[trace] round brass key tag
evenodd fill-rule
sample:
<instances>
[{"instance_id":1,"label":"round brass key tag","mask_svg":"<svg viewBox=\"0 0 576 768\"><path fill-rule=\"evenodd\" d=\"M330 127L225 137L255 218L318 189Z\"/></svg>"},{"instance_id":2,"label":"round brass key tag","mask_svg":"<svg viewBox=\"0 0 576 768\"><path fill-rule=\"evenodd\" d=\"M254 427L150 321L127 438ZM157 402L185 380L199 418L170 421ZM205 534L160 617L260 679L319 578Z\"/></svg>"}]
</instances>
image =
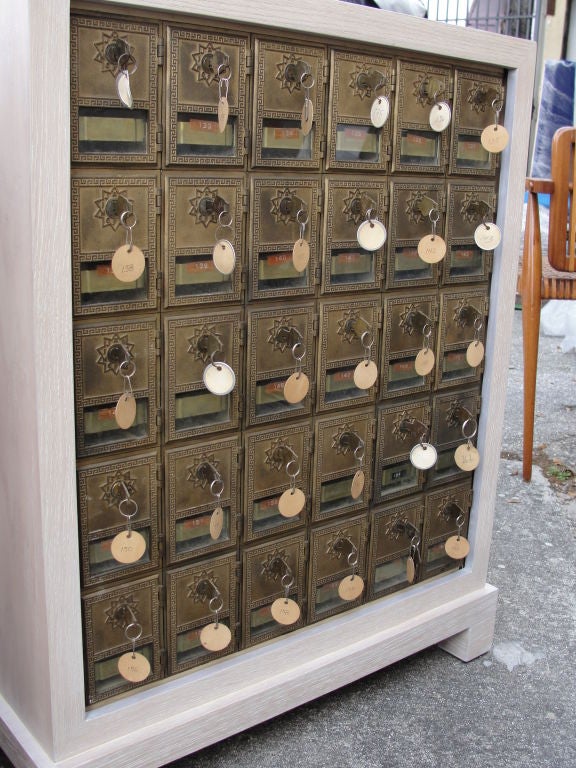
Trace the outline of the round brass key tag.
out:
<instances>
[{"instance_id":1,"label":"round brass key tag","mask_svg":"<svg viewBox=\"0 0 576 768\"><path fill-rule=\"evenodd\" d=\"M480 460L480 455L477 449L472 444L466 443L458 446L454 454L455 464L463 471L473 471L478 467Z\"/></svg>"},{"instance_id":2,"label":"round brass key tag","mask_svg":"<svg viewBox=\"0 0 576 768\"><path fill-rule=\"evenodd\" d=\"M145 258L143 252L135 245L130 246L125 244L119 247L114 253L111 264L112 271L115 277L122 282L128 283L136 281L142 274L145 269Z\"/></svg>"},{"instance_id":3,"label":"round brass key tag","mask_svg":"<svg viewBox=\"0 0 576 768\"><path fill-rule=\"evenodd\" d=\"M442 237L430 234L423 237L418 243L417 250L419 256L421 260L428 264L432 264L437 263L445 257L446 253L446 244Z\"/></svg>"},{"instance_id":4,"label":"round brass key tag","mask_svg":"<svg viewBox=\"0 0 576 768\"><path fill-rule=\"evenodd\" d=\"M296 516L301 512L305 505L306 501L306 497L304 493L301 489L297 488L291 489L291 488L283 492L278 503L278 508L282 517L291 518Z\"/></svg>"},{"instance_id":5,"label":"round brass key tag","mask_svg":"<svg viewBox=\"0 0 576 768\"><path fill-rule=\"evenodd\" d=\"M212 254L213 262L215 267L221 274L226 275L231 274L235 268L236 258L235 250L231 242L225 239L219 239L216 243L213 249Z\"/></svg>"},{"instance_id":6,"label":"round brass key tag","mask_svg":"<svg viewBox=\"0 0 576 768\"><path fill-rule=\"evenodd\" d=\"M363 491L365 483L365 475L363 470L360 469L356 471L351 484L351 495L354 500L360 497Z\"/></svg>"},{"instance_id":7,"label":"round brass key tag","mask_svg":"<svg viewBox=\"0 0 576 768\"><path fill-rule=\"evenodd\" d=\"M300 607L295 601L289 598L282 597L275 600L271 607L271 612L274 620L283 625L290 625L296 623L300 617Z\"/></svg>"},{"instance_id":8,"label":"round brass key tag","mask_svg":"<svg viewBox=\"0 0 576 768\"><path fill-rule=\"evenodd\" d=\"M481 135L481 143L483 148L490 153L499 153L503 151L509 142L509 135L507 130L503 125L491 124L484 129Z\"/></svg>"},{"instance_id":9,"label":"round brass key tag","mask_svg":"<svg viewBox=\"0 0 576 768\"><path fill-rule=\"evenodd\" d=\"M212 540L218 540L223 530L224 516L222 507L218 505L214 510L211 515L209 527L210 533Z\"/></svg>"},{"instance_id":10,"label":"round brass key tag","mask_svg":"<svg viewBox=\"0 0 576 768\"><path fill-rule=\"evenodd\" d=\"M219 97L217 112L218 110L218 123L219 133L223 133L226 129L228 121L229 115L229 106L228 99L223 96Z\"/></svg>"},{"instance_id":11,"label":"round brass key tag","mask_svg":"<svg viewBox=\"0 0 576 768\"><path fill-rule=\"evenodd\" d=\"M442 101L435 104L430 111L429 120L430 127L437 132L443 132L450 124L452 115L450 106L446 101Z\"/></svg>"},{"instance_id":12,"label":"round brass key tag","mask_svg":"<svg viewBox=\"0 0 576 768\"><path fill-rule=\"evenodd\" d=\"M298 273L305 271L308 265L310 257L310 249L309 244L304 238L299 238L294 244L292 252L292 260L294 268Z\"/></svg>"},{"instance_id":13,"label":"round brass key tag","mask_svg":"<svg viewBox=\"0 0 576 768\"><path fill-rule=\"evenodd\" d=\"M373 101L371 108L370 117L372 124L375 128L379 128L383 127L389 118L390 110L390 103L388 98L384 96L379 96Z\"/></svg>"},{"instance_id":14,"label":"round brass key tag","mask_svg":"<svg viewBox=\"0 0 576 768\"><path fill-rule=\"evenodd\" d=\"M133 424L135 420L137 411L137 404L133 395L129 393L125 393L120 396L115 408L114 413L116 422L121 429L129 429Z\"/></svg>"},{"instance_id":15,"label":"round brass key tag","mask_svg":"<svg viewBox=\"0 0 576 768\"><path fill-rule=\"evenodd\" d=\"M362 360L356 367L354 371L353 378L356 388L363 390L367 390L375 384L378 376L378 369L375 363L370 360Z\"/></svg>"},{"instance_id":16,"label":"round brass key tag","mask_svg":"<svg viewBox=\"0 0 576 768\"><path fill-rule=\"evenodd\" d=\"M225 649L230 644L232 636L229 627L221 623L214 623L204 627L200 633L200 642L205 649L212 652L217 652Z\"/></svg>"},{"instance_id":17,"label":"round brass key tag","mask_svg":"<svg viewBox=\"0 0 576 768\"><path fill-rule=\"evenodd\" d=\"M359 226L357 232L357 239L360 246L367 251L375 251L382 247L386 241L387 233L385 226L378 220L373 219L362 222Z\"/></svg>"},{"instance_id":18,"label":"round brass key tag","mask_svg":"<svg viewBox=\"0 0 576 768\"><path fill-rule=\"evenodd\" d=\"M479 341L472 341L468 346L466 354L466 358L468 365L474 368L480 364L484 358L484 354L485 352L483 342Z\"/></svg>"},{"instance_id":19,"label":"round brass key tag","mask_svg":"<svg viewBox=\"0 0 576 768\"><path fill-rule=\"evenodd\" d=\"M150 675L151 669L148 659L142 654L138 652L129 651L121 656L118 661L118 670L121 676L128 681L134 683L142 682Z\"/></svg>"},{"instance_id":20,"label":"round brass key tag","mask_svg":"<svg viewBox=\"0 0 576 768\"><path fill-rule=\"evenodd\" d=\"M348 601L356 600L362 593L364 589L364 580L358 574L345 577L339 584L338 589L338 593L341 599Z\"/></svg>"},{"instance_id":21,"label":"round brass key tag","mask_svg":"<svg viewBox=\"0 0 576 768\"><path fill-rule=\"evenodd\" d=\"M410 456L410 461L414 467L420 470L427 470L434 466L437 460L437 452L434 446L428 443L419 443L411 449Z\"/></svg>"},{"instance_id":22,"label":"round brass key tag","mask_svg":"<svg viewBox=\"0 0 576 768\"><path fill-rule=\"evenodd\" d=\"M431 349L427 348L420 350L416 356L414 365L416 373L420 376L426 376L433 370L435 363L435 356Z\"/></svg>"},{"instance_id":23,"label":"round brass key tag","mask_svg":"<svg viewBox=\"0 0 576 768\"><path fill-rule=\"evenodd\" d=\"M414 560L410 555L407 559L406 568L406 575L407 581L411 584L414 582L416 574L416 569Z\"/></svg>"},{"instance_id":24,"label":"round brass key tag","mask_svg":"<svg viewBox=\"0 0 576 768\"><path fill-rule=\"evenodd\" d=\"M227 363L221 362L217 362L208 364L203 373L203 381L206 388L213 394L221 396L229 394L235 388L236 379L234 371Z\"/></svg>"},{"instance_id":25,"label":"round brass key tag","mask_svg":"<svg viewBox=\"0 0 576 768\"><path fill-rule=\"evenodd\" d=\"M447 555L451 558L457 560L465 558L470 553L470 546L468 541L465 537L454 535L445 541L445 550Z\"/></svg>"},{"instance_id":26,"label":"round brass key tag","mask_svg":"<svg viewBox=\"0 0 576 768\"><path fill-rule=\"evenodd\" d=\"M493 223L481 223L476 229L474 233L474 239L479 248L483 250L493 250L500 244L501 238L501 232L499 227Z\"/></svg>"},{"instance_id":27,"label":"round brass key tag","mask_svg":"<svg viewBox=\"0 0 576 768\"><path fill-rule=\"evenodd\" d=\"M111 544L111 553L115 560L120 563L127 564L135 563L142 558L146 551L146 540L138 531L132 530L129 532L125 530L115 536Z\"/></svg>"},{"instance_id":28,"label":"round brass key tag","mask_svg":"<svg viewBox=\"0 0 576 768\"><path fill-rule=\"evenodd\" d=\"M303 371L292 373L285 383L283 390L284 397L287 402L294 404L301 402L306 396L309 390L309 380L307 376Z\"/></svg>"}]
</instances>

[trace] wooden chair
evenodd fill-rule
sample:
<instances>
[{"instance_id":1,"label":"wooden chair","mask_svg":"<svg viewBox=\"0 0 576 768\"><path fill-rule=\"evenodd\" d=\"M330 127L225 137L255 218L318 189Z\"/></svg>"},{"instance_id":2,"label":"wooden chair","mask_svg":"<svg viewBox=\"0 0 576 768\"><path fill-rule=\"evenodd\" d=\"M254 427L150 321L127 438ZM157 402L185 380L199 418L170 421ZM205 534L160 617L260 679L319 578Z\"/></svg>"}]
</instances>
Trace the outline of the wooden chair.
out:
<instances>
[{"instance_id":1,"label":"wooden chair","mask_svg":"<svg viewBox=\"0 0 576 768\"><path fill-rule=\"evenodd\" d=\"M565 127L557 130L553 137L551 155L551 179L527 178L526 185L528 200L523 255L517 288L522 300L523 343L524 355L524 429L523 452L523 477L527 482L531 480L534 430L534 414L541 301L545 299L576 299L576 199L573 206L573 181L576 177L576 153L574 149L576 137L576 127ZM550 210L548 246L543 252L539 216L538 193L550 194Z\"/></svg>"}]
</instances>

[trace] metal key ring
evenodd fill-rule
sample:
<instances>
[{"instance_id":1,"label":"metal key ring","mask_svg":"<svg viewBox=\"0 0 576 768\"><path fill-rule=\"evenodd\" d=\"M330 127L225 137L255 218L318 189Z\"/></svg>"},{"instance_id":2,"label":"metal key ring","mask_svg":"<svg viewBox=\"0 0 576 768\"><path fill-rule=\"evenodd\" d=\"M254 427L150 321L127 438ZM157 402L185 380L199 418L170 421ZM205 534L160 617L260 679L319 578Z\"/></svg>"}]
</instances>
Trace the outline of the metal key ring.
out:
<instances>
[{"instance_id":1,"label":"metal key ring","mask_svg":"<svg viewBox=\"0 0 576 768\"><path fill-rule=\"evenodd\" d=\"M292 350L292 355L295 361L300 362L302 361L306 354L306 351L302 342L297 342L293 345ZM303 352L299 357L296 353L296 350L300 347L302 347Z\"/></svg>"},{"instance_id":2,"label":"metal key ring","mask_svg":"<svg viewBox=\"0 0 576 768\"><path fill-rule=\"evenodd\" d=\"M432 207L429 213L429 218L432 223L435 224L439 221L440 216L440 212L436 209ZM436 213L435 217L433 217L433 213Z\"/></svg>"},{"instance_id":3,"label":"metal key ring","mask_svg":"<svg viewBox=\"0 0 576 768\"><path fill-rule=\"evenodd\" d=\"M131 520L138 512L138 505L136 501L132 498L124 498L119 502L118 507L120 514L128 520ZM123 511L123 505L128 504L128 503L132 504L134 511L129 513Z\"/></svg>"},{"instance_id":4,"label":"metal key ring","mask_svg":"<svg viewBox=\"0 0 576 768\"><path fill-rule=\"evenodd\" d=\"M502 111L503 105L503 99L499 98L495 98L491 103L491 105L495 113L498 114Z\"/></svg>"},{"instance_id":5,"label":"metal key ring","mask_svg":"<svg viewBox=\"0 0 576 768\"><path fill-rule=\"evenodd\" d=\"M354 458L360 463L362 462L365 456L365 445L363 441L362 442L362 443L355 448L354 451Z\"/></svg>"},{"instance_id":6,"label":"metal key ring","mask_svg":"<svg viewBox=\"0 0 576 768\"><path fill-rule=\"evenodd\" d=\"M218 66L216 74L219 80L224 80L229 81L231 74L231 70L229 60L229 58L226 54L226 61L223 62ZM228 69L229 73L227 77L222 74Z\"/></svg>"},{"instance_id":7,"label":"metal key ring","mask_svg":"<svg viewBox=\"0 0 576 768\"><path fill-rule=\"evenodd\" d=\"M417 533L419 532L415 533L411 539L410 544L411 547L414 547L414 550L418 548L421 542L421 537L419 533Z\"/></svg>"},{"instance_id":8,"label":"metal key ring","mask_svg":"<svg viewBox=\"0 0 576 768\"><path fill-rule=\"evenodd\" d=\"M367 330L362 333L360 338L361 344L364 349L370 350L374 344L374 335L371 330ZM365 337L368 337L370 341L367 344L365 341Z\"/></svg>"},{"instance_id":9,"label":"metal key ring","mask_svg":"<svg viewBox=\"0 0 576 768\"><path fill-rule=\"evenodd\" d=\"M286 590L288 590L294 585L295 581L294 577L290 569L282 576L281 583L282 587ZM285 583L285 581L287 578L289 582Z\"/></svg>"},{"instance_id":10,"label":"metal key ring","mask_svg":"<svg viewBox=\"0 0 576 768\"><path fill-rule=\"evenodd\" d=\"M137 71L138 67L137 63L132 53L126 52L118 56L117 64L121 71L126 73L130 76L134 74ZM126 66L121 63L123 59L127 59ZM127 67L133 64L133 69L129 71Z\"/></svg>"},{"instance_id":11,"label":"metal key ring","mask_svg":"<svg viewBox=\"0 0 576 768\"><path fill-rule=\"evenodd\" d=\"M129 641L134 643L139 640L143 633L142 625L137 622L132 622L126 626L125 631L125 636ZM129 630L132 628L138 628L137 633L133 636L130 635Z\"/></svg>"},{"instance_id":12,"label":"metal key ring","mask_svg":"<svg viewBox=\"0 0 576 768\"><path fill-rule=\"evenodd\" d=\"M298 459L291 459L286 465L286 472L289 477L293 479L297 477L300 473L301 470ZM295 472L291 472L289 468L291 465L295 465L297 468Z\"/></svg>"},{"instance_id":13,"label":"metal key ring","mask_svg":"<svg viewBox=\"0 0 576 768\"><path fill-rule=\"evenodd\" d=\"M365 218L369 223L371 226L375 226L372 223L372 214L373 210L374 209L370 208L366 210Z\"/></svg>"},{"instance_id":14,"label":"metal key ring","mask_svg":"<svg viewBox=\"0 0 576 768\"><path fill-rule=\"evenodd\" d=\"M210 490L211 494L219 499L223 492L224 488L224 483L221 477L218 477L211 482L210 486ZM214 486L221 486L219 490L217 491L214 490Z\"/></svg>"},{"instance_id":15,"label":"metal key ring","mask_svg":"<svg viewBox=\"0 0 576 768\"><path fill-rule=\"evenodd\" d=\"M232 213L228 210L223 210L219 212L218 221L218 226L227 228L231 227L233 221L233 217ZM226 215L230 218L227 220L223 219Z\"/></svg>"},{"instance_id":16,"label":"metal key ring","mask_svg":"<svg viewBox=\"0 0 576 768\"><path fill-rule=\"evenodd\" d=\"M315 79L313 76L311 72L305 72L307 71L303 72L300 78L300 82L303 87L308 90L315 86ZM312 81L310 85L307 85L303 82L309 77Z\"/></svg>"},{"instance_id":17,"label":"metal key ring","mask_svg":"<svg viewBox=\"0 0 576 768\"><path fill-rule=\"evenodd\" d=\"M300 208L297 213L296 215L296 219L297 223L304 226L308 223L309 219L308 213L307 212L304 208ZM302 219L301 220L300 216L302 214L306 217Z\"/></svg>"},{"instance_id":18,"label":"metal key ring","mask_svg":"<svg viewBox=\"0 0 576 768\"><path fill-rule=\"evenodd\" d=\"M353 549L349 553L347 557L347 562L350 567L355 568L358 564L359 560L358 551L356 547L352 543Z\"/></svg>"},{"instance_id":19,"label":"metal key ring","mask_svg":"<svg viewBox=\"0 0 576 768\"><path fill-rule=\"evenodd\" d=\"M222 368L220 364L220 366L218 365L225 361L217 361L215 360L215 356L220 354L222 352L222 348L215 350L211 353L210 358L211 364L216 367L219 372Z\"/></svg>"},{"instance_id":20,"label":"metal key ring","mask_svg":"<svg viewBox=\"0 0 576 768\"><path fill-rule=\"evenodd\" d=\"M129 379L135 374L136 368L135 362L131 359L126 359L121 363L119 367L119 374L125 378ZM126 371L127 367L129 370L129 372Z\"/></svg>"},{"instance_id":21,"label":"metal key ring","mask_svg":"<svg viewBox=\"0 0 576 768\"><path fill-rule=\"evenodd\" d=\"M477 423L476 419L472 418L467 418L462 425L462 434L465 439L470 440L474 438L477 433ZM473 425L473 432L469 435L466 434L466 425L469 423Z\"/></svg>"},{"instance_id":22,"label":"metal key ring","mask_svg":"<svg viewBox=\"0 0 576 768\"><path fill-rule=\"evenodd\" d=\"M223 600L220 594L217 594L212 597L209 602L209 610L217 615L221 609L222 611L223 605ZM218 607L213 606L214 601L219 601Z\"/></svg>"},{"instance_id":23,"label":"metal key ring","mask_svg":"<svg viewBox=\"0 0 576 768\"><path fill-rule=\"evenodd\" d=\"M465 519L465 515L461 512L457 517L455 523L456 521L456 525L459 529L463 526Z\"/></svg>"},{"instance_id":24,"label":"metal key ring","mask_svg":"<svg viewBox=\"0 0 576 768\"><path fill-rule=\"evenodd\" d=\"M135 214L130 210L126 210L121 213L120 219L121 225L127 230L131 231L136 225L138 220ZM132 216L134 220L132 224L127 224L127 218Z\"/></svg>"},{"instance_id":25,"label":"metal key ring","mask_svg":"<svg viewBox=\"0 0 576 768\"><path fill-rule=\"evenodd\" d=\"M481 317L476 317L474 321L473 326L474 330L479 333L482 330L483 326L483 321Z\"/></svg>"},{"instance_id":26,"label":"metal key ring","mask_svg":"<svg viewBox=\"0 0 576 768\"><path fill-rule=\"evenodd\" d=\"M430 323L426 322L423 327L422 330L422 334L424 338L428 339L431 337L432 333L432 326Z\"/></svg>"}]
</instances>

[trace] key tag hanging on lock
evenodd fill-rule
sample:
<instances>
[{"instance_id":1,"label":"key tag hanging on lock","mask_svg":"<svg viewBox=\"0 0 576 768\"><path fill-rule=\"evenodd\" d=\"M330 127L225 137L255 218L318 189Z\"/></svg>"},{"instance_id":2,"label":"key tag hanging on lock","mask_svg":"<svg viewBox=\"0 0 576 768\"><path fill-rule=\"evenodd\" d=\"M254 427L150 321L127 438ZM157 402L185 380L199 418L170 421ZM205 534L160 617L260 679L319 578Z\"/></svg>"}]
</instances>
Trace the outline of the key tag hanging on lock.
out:
<instances>
[{"instance_id":1,"label":"key tag hanging on lock","mask_svg":"<svg viewBox=\"0 0 576 768\"><path fill-rule=\"evenodd\" d=\"M490 153L500 153L505 149L509 141L509 135L507 129L503 126L499 124L499 116L503 106L503 99L494 99L491 105L495 115L495 122L483 129L481 136L481 143L483 148Z\"/></svg>"},{"instance_id":2,"label":"key tag hanging on lock","mask_svg":"<svg viewBox=\"0 0 576 768\"><path fill-rule=\"evenodd\" d=\"M425 437L428 435L426 431L422 433L422 434L418 443L410 450L410 462L417 470L428 470L436 464L437 458L437 451L433 445L425 441Z\"/></svg>"},{"instance_id":3,"label":"key tag hanging on lock","mask_svg":"<svg viewBox=\"0 0 576 768\"><path fill-rule=\"evenodd\" d=\"M216 594L209 600L209 609L214 615L214 622L204 627L200 633L200 641L202 646L207 650L211 652L216 652L221 651L229 646L232 638L231 631L228 626L219 622L218 614L223 607L223 601L220 592L216 589Z\"/></svg>"},{"instance_id":4,"label":"key tag hanging on lock","mask_svg":"<svg viewBox=\"0 0 576 768\"><path fill-rule=\"evenodd\" d=\"M365 221L360 224L357 231L357 240L359 244L364 250L373 252L382 247L386 241L387 235L386 228L382 222L376 218L372 218L372 210L371 208L366 211Z\"/></svg>"},{"instance_id":5,"label":"key tag hanging on lock","mask_svg":"<svg viewBox=\"0 0 576 768\"><path fill-rule=\"evenodd\" d=\"M306 71L301 75L300 82L304 90L305 95L301 118L301 129L303 136L307 136L310 132L313 125L314 113L313 104L309 95L311 89L315 84L315 80L311 73Z\"/></svg>"},{"instance_id":6,"label":"key tag hanging on lock","mask_svg":"<svg viewBox=\"0 0 576 768\"><path fill-rule=\"evenodd\" d=\"M215 232L216 241L212 253L213 262L215 267L222 275L230 275L234 270L236 262L236 255L235 250L230 238L231 234L223 233L222 230L228 230L232 233L232 229L233 217L231 212L222 210L219 215L217 226ZM229 236L222 236L225 234Z\"/></svg>"},{"instance_id":7,"label":"key tag hanging on lock","mask_svg":"<svg viewBox=\"0 0 576 768\"><path fill-rule=\"evenodd\" d=\"M500 244L502 234L498 225L492 222L488 222L484 216L482 223L475 229L474 236L474 240L476 244L481 250L488 251L493 250Z\"/></svg>"},{"instance_id":8,"label":"key tag hanging on lock","mask_svg":"<svg viewBox=\"0 0 576 768\"><path fill-rule=\"evenodd\" d=\"M123 105L129 109L133 109L133 99L130 84L130 77L137 71L137 64L132 54L128 52L124 52L118 59L118 63L119 71L116 77L116 85L118 96ZM132 66L131 70L128 69Z\"/></svg>"},{"instance_id":9,"label":"key tag hanging on lock","mask_svg":"<svg viewBox=\"0 0 576 768\"><path fill-rule=\"evenodd\" d=\"M416 532L412 537L410 543L410 552L406 564L406 575L407 581L412 585L415 581L417 576L418 566L420 562L420 555L419 548L421 541L420 533Z\"/></svg>"},{"instance_id":10,"label":"key tag hanging on lock","mask_svg":"<svg viewBox=\"0 0 576 768\"><path fill-rule=\"evenodd\" d=\"M445 543L445 550L447 555L451 558L456 560L460 560L466 557L470 551L470 545L467 539L460 534L465 520L464 514L459 514L456 520L456 524L458 529L457 535L449 537Z\"/></svg>"},{"instance_id":11,"label":"key tag hanging on lock","mask_svg":"<svg viewBox=\"0 0 576 768\"><path fill-rule=\"evenodd\" d=\"M118 660L118 670L120 675L126 680L133 683L143 682L150 675L151 669L148 659L142 654L136 651L136 643L142 635L143 631L142 626L135 620L126 626L125 631L125 636L128 641L132 643L132 650L122 655Z\"/></svg>"},{"instance_id":12,"label":"key tag hanging on lock","mask_svg":"<svg viewBox=\"0 0 576 768\"><path fill-rule=\"evenodd\" d=\"M223 530L224 514L220 501L224 488L224 483L219 473L216 473L216 478L210 483L210 492L216 501L216 506L211 515L209 527L210 535L212 540L218 540Z\"/></svg>"},{"instance_id":13,"label":"key tag hanging on lock","mask_svg":"<svg viewBox=\"0 0 576 768\"><path fill-rule=\"evenodd\" d=\"M455 463L462 471L473 471L478 467L480 460L480 453L471 441L477 433L477 424L475 419L469 418L462 423L462 434L467 442L458 446L454 454ZM473 431L467 434L467 426L470 422Z\"/></svg>"},{"instance_id":14,"label":"key tag hanging on lock","mask_svg":"<svg viewBox=\"0 0 576 768\"><path fill-rule=\"evenodd\" d=\"M298 603L289 597L290 588L294 585L295 581L291 569L286 565L287 570L282 577L281 584L285 591L284 597L276 599L271 606L271 613L274 620L280 624L287 626L294 624L299 620L301 611Z\"/></svg>"},{"instance_id":15,"label":"key tag hanging on lock","mask_svg":"<svg viewBox=\"0 0 576 768\"><path fill-rule=\"evenodd\" d=\"M123 393L120 397L115 407L114 412L115 421L120 428L125 430L130 428L134 423L137 413L137 404L133 392L131 380L136 371L136 366L134 360L129 357L119 365L119 372L123 379Z\"/></svg>"},{"instance_id":16,"label":"key tag hanging on lock","mask_svg":"<svg viewBox=\"0 0 576 768\"><path fill-rule=\"evenodd\" d=\"M378 129L383 127L388 120L390 113L390 101L387 95L378 95L372 103L370 113L370 119L373 126ZM377 90L384 85L384 80L381 80L379 85L376 90Z\"/></svg>"},{"instance_id":17,"label":"key tag hanging on lock","mask_svg":"<svg viewBox=\"0 0 576 768\"><path fill-rule=\"evenodd\" d=\"M230 365L223 361L215 361L215 356L222 351L222 343L218 340L220 348L211 353L210 362L203 371L203 382L206 388L213 394L220 396L228 395L234 389L236 382L236 377L234 372Z\"/></svg>"},{"instance_id":18,"label":"key tag hanging on lock","mask_svg":"<svg viewBox=\"0 0 576 768\"><path fill-rule=\"evenodd\" d=\"M466 352L466 361L470 367L475 368L483 361L485 352L484 345L480 339L480 332L483 327L483 322L481 317L476 317L474 321L474 340L469 345Z\"/></svg>"},{"instance_id":19,"label":"key tag hanging on lock","mask_svg":"<svg viewBox=\"0 0 576 768\"><path fill-rule=\"evenodd\" d=\"M354 459L358 462L359 466L352 479L350 492L351 496L354 500L358 499L363 493L365 482L365 474L363 470L363 464L365 453L365 445L364 441L360 439L360 442L354 450Z\"/></svg>"},{"instance_id":20,"label":"key tag hanging on lock","mask_svg":"<svg viewBox=\"0 0 576 768\"><path fill-rule=\"evenodd\" d=\"M352 569L352 573L341 580L338 586L338 594L341 599L347 601L352 601L357 599L362 593L364 589L364 581L362 577L357 574L357 567L359 560L357 547L351 541L352 548L347 557L348 564Z\"/></svg>"},{"instance_id":21,"label":"key tag hanging on lock","mask_svg":"<svg viewBox=\"0 0 576 768\"><path fill-rule=\"evenodd\" d=\"M308 265L310 257L310 245L304 237L305 231L309 218L306 211L300 208L296 216L296 220L299 226L299 238L294 244L292 252L292 261L295 270L300 273L305 271Z\"/></svg>"},{"instance_id":22,"label":"key tag hanging on lock","mask_svg":"<svg viewBox=\"0 0 576 768\"><path fill-rule=\"evenodd\" d=\"M228 99L229 85L231 74L229 63L226 62L219 65L217 72L218 80L218 85L219 95L217 111L218 117L218 125L219 133L223 133L226 129L229 116L229 104ZM229 72L228 77L223 77L221 73L227 70L228 68Z\"/></svg>"},{"instance_id":23,"label":"key tag hanging on lock","mask_svg":"<svg viewBox=\"0 0 576 768\"><path fill-rule=\"evenodd\" d=\"M146 540L138 531L132 530L132 520L138 512L138 506L136 501L130 497L124 483L122 483L126 493L126 497L120 500L118 507L120 514L127 520L127 525L126 530L116 535L111 543L111 554L116 561L123 564L132 564L139 561L146 552ZM126 507L131 511L126 511Z\"/></svg>"},{"instance_id":24,"label":"key tag hanging on lock","mask_svg":"<svg viewBox=\"0 0 576 768\"><path fill-rule=\"evenodd\" d=\"M437 99L438 94L434 93L434 104L431 109L429 116L429 122L430 126L434 131L439 133L444 131L450 124L452 115L451 108L447 101Z\"/></svg>"},{"instance_id":25,"label":"key tag hanging on lock","mask_svg":"<svg viewBox=\"0 0 576 768\"><path fill-rule=\"evenodd\" d=\"M430 323L426 323L423 327L423 347L416 356L414 364L415 370L419 376L424 377L431 373L435 364L435 356L433 351L430 347L430 340L432 333L432 327Z\"/></svg>"},{"instance_id":26,"label":"key tag hanging on lock","mask_svg":"<svg viewBox=\"0 0 576 768\"><path fill-rule=\"evenodd\" d=\"M296 487L296 478L300 473L300 468L298 458L296 454L292 452L294 457L287 462L285 469L286 473L290 479L290 488L283 492L278 503L278 508L281 515L286 518L291 518L300 514L304 508L306 501L306 497L304 493L301 489Z\"/></svg>"},{"instance_id":27,"label":"key tag hanging on lock","mask_svg":"<svg viewBox=\"0 0 576 768\"><path fill-rule=\"evenodd\" d=\"M137 223L137 219L135 215L132 211L124 211L120 217L120 222L126 233L126 242L116 250L113 256L111 264L112 271L115 277L122 282L128 283L138 280L145 270L145 258L143 253L140 248L133 243L133 230ZM132 223L128 223L129 218L133 219Z\"/></svg>"},{"instance_id":28,"label":"key tag hanging on lock","mask_svg":"<svg viewBox=\"0 0 576 768\"><path fill-rule=\"evenodd\" d=\"M364 357L362 361L358 363L354 371L353 378L355 386L359 389L366 390L374 385L378 377L378 369L376 364L371 358L371 350L374 343L374 336L372 331L368 330L363 332L360 339L364 352Z\"/></svg>"},{"instance_id":29,"label":"key tag hanging on lock","mask_svg":"<svg viewBox=\"0 0 576 768\"><path fill-rule=\"evenodd\" d=\"M302 369L302 361L306 353L302 342L297 342L292 348L292 355L295 362L295 370L284 383L283 392L284 397L287 402L292 404L296 404L302 401L308 393L309 389L309 379Z\"/></svg>"},{"instance_id":30,"label":"key tag hanging on lock","mask_svg":"<svg viewBox=\"0 0 576 768\"><path fill-rule=\"evenodd\" d=\"M446 256L446 244L444 240L436 231L437 223L440 217L440 213L436 208L432 208L429 213L429 218L432 225L432 230L431 234L422 237L418 244L417 249L418 255L422 261L428 264L434 264L440 262Z\"/></svg>"}]
</instances>

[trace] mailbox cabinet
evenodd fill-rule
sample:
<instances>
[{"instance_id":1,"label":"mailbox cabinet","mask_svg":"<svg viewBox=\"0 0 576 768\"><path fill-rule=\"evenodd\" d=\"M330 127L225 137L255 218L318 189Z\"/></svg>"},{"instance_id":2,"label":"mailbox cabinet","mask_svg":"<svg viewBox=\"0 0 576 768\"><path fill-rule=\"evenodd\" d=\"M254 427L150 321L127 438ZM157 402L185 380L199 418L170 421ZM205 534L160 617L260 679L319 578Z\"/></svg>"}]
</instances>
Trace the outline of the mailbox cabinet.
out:
<instances>
[{"instance_id":1,"label":"mailbox cabinet","mask_svg":"<svg viewBox=\"0 0 576 768\"><path fill-rule=\"evenodd\" d=\"M33 564L18 581L26 600L0 594L0 621L8 639L0 663L0 743L19 768L123 763L134 768L172 760L436 642L467 661L488 650L497 592L485 582L503 411L501 370L506 368L526 150L533 54L531 46L486 35L477 61L477 32L326 0L283 7L271 0L226 3L224 9L196 0L108 1L25 0L14 13L15 41L35 40L34 58L22 70L22 92L35 98L14 100L9 78L9 174L35 181L2 195L3 207L14 211L2 235L13 258L13 279L0 286L6 329L0 348L11 372L3 386L7 515L0 515L0 576L7 585L20 565L12 539L26 541ZM496 120L514 130L500 158L482 148L481 132ZM500 226L503 242L492 251L476 244L477 229ZM447 539L467 537L471 554L456 561L447 552ZM432 235L447 249L436 262L420 244ZM43 67L61 50L71 52L65 66ZM14 40L2 29L3 51L14 50ZM463 445L468 452L464 468L454 452ZM25 128L17 120L34 103Z\"/></svg>"}]
</instances>

